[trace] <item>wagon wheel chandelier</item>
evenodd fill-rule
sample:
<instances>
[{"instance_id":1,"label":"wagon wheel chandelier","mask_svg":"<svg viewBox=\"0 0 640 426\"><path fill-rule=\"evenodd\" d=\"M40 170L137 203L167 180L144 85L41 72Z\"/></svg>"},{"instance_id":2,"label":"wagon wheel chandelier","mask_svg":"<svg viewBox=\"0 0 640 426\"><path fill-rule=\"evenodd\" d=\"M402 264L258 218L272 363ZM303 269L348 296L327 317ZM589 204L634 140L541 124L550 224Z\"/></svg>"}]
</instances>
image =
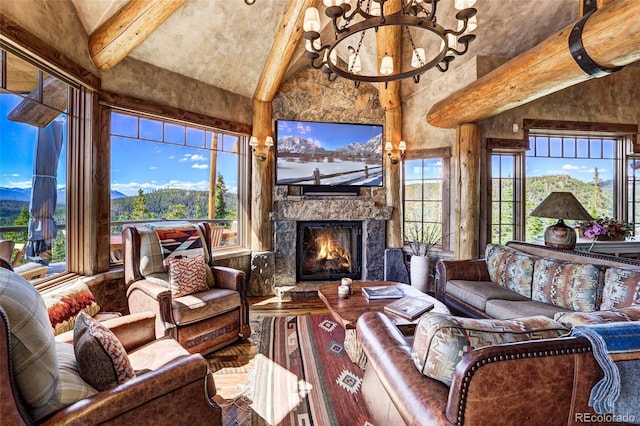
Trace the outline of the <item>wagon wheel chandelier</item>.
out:
<instances>
[{"instance_id":1,"label":"wagon wheel chandelier","mask_svg":"<svg viewBox=\"0 0 640 426\"><path fill-rule=\"evenodd\" d=\"M439 0L400 0L401 9L394 13L385 13L391 0L355 0L355 4L351 6L352 0L323 0L326 15L333 23L334 40L321 41L320 31L321 27L319 14L317 8L311 7L306 10L303 24L305 43L306 57L310 59L312 67L326 73L329 80L334 81L338 76L354 81L357 88L363 82L376 83L393 81L411 77L417 84L423 73L434 67L443 72L447 71L451 61L467 52L469 44L477 37L473 34L469 34L477 28L476 9L471 7L477 0L455 0L457 29L446 29L437 22L436 10ZM394 66L394 58L386 52L377 66L363 67L363 58L369 44L365 42L365 36L374 37L380 27L399 27L409 41L412 50L410 66ZM430 50L420 46L417 40L424 40L427 34L432 41ZM378 64L377 52L370 52L376 56L370 63ZM439 48L433 48L440 39Z\"/></svg>"}]
</instances>

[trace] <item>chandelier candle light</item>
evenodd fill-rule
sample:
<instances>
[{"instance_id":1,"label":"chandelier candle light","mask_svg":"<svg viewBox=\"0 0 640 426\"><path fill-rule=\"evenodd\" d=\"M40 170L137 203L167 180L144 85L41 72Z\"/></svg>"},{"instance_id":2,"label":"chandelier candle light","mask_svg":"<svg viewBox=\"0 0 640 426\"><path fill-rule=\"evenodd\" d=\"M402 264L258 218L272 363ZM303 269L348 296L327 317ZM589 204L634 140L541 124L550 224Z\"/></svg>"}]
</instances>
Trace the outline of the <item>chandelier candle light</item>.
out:
<instances>
[{"instance_id":1,"label":"chandelier candle light","mask_svg":"<svg viewBox=\"0 0 640 426\"><path fill-rule=\"evenodd\" d=\"M259 161L265 161L271 148L272 148L274 144L272 136L267 136L265 139L264 147L266 147L266 151L259 152L258 150L260 146L258 142L258 138L252 135L250 138L249 144L251 148L253 153Z\"/></svg>"},{"instance_id":2,"label":"chandelier candle light","mask_svg":"<svg viewBox=\"0 0 640 426\"><path fill-rule=\"evenodd\" d=\"M477 28L476 9L472 8L477 0L455 0L455 8L459 10L455 16L457 24L456 29L446 29L436 21L436 10L439 0L398 0L401 4L400 10L394 13L386 13L385 5L391 0L323 0L326 16L332 20L335 37L325 43L321 41L320 32L321 27L319 12L314 6L306 10L303 24L306 54L315 69L321 69L332 82L339 76L354 81L357 88L361 82L387 82L412 77L416 84L423 73L434 67L443 72L447 71L451 61L467 52L469 44L477 37L470 33ZM410 68L402 65L394 66L394 58L387 53L380 59L380 67L365 68L363 64L377 64L377 53L369 47L365 39L366 34L375 34L379 28L386 26L400 27L411 46ZM366 54L376 55L373 59L363 60ZM431 42L423 46L418 43L431 38Z\"/></svg>"}]
</instances>

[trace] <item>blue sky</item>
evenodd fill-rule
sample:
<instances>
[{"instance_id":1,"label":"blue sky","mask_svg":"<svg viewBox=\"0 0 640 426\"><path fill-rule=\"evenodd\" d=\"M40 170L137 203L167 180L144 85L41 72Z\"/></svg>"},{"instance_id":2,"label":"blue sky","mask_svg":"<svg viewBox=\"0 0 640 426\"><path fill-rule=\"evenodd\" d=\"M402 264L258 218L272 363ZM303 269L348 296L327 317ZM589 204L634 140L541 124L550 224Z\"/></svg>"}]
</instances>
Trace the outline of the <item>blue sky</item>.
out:
<instances>
[{"instance_id":1,"label":"blue sky","mask_svg":"<svg viewBox=\"0 0 640 426\"><path fill-rule=\"evenodd\" d=\"M37 136L37 128L28 124L10 121L6 118L11 110L22 100L18 97L13 95L0 94L0 186L11 188L28 188L32 187L33 166ZM58 168L58 177L57 184L60 189L66 185L66 156L63 151L60 157ZM66 126L62 133L66 140ZM65 143L63 150L67 147Z\"/></svg>"},{"instance_id":2,"label":"blue sky","mask_svg":"<svg viewBox=\"0 0 640 426\"><path fill-rule=\"evenodd\" d=\"M353 142L364 143L375 136L380 134L382 130L381 126L365 125L349 125L333 123L326 123L277 120L277 137L281 138L289 136L296 136L313 141L326 150L332 150L349 144Z\"/></svg>"},{"instance_id":3,"label":"blue sky","mask_svg":"<svg viewBox=\"0 0 640 426\"><path fill-rule=\"evenodd\" d=\"M112 137L112 152L111 189L129 195L136 195L140 188L145 192L166 188L208 191L209 187L210 155L211 133L198 129L185 129L181 126L167 125L165 129L165 140L180 144L184 135L187 146L160 143L124 137ZM14 95L1 94L0 99L0 186L11 188L30 188L32 184L33 166L37 128L26 124L13 122L6 119L10 111L20 102L20 98ZM217 171L225 176L225 184L230 192L237 192L237 155L227 152L218 152ZM155 140L161 140L162 128L155 120L141 120L141 136ZM126 115L114 115L113 126L122 134L131 135L130 128L131 123ZM218 147L227 151L232 151L237 140L237 136L221 135L218 141ZM58 188L65 187L66 156L63 151L58 168ZM137 126L132 127L137 132Z\"/></svg>"}]
</instances>

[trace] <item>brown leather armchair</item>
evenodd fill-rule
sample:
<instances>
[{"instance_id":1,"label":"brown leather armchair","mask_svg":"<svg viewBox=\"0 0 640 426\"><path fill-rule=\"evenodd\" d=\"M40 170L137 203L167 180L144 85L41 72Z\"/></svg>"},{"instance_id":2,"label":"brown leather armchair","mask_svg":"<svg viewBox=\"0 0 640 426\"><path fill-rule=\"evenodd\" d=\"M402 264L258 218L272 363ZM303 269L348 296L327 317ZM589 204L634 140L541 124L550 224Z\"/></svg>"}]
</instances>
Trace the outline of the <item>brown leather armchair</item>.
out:
<instances>
[{"instance_id":1,"label":"brown leather armchair","mask_svg":"<svg viewBox=\"0 0 640 426\"><path fill-rule=\"evenodd\" d=\"M244 339L250 336L249 309L246 297L245 275L243 271L221 266L210 266L215 284L208 290L182 297L174 298L169 288L168 274L161 265L158 240L154 231L145 225L125 228L122 232L124 249L124 269L129 307L131 313L149 311L156 313L156 335L159 337L166 334L171 335L191 353L199 352L205 354L223 347L240 339ZM212 265L210 228L205 222L197 225L202 237L206 263ZM153 250L158 250L154 255Z\"/></svg>"},{"instance_id":2,"label":"brown leather armchair","mask_svg":"<svg viewBox=\"0 0 640 426\"><path fill-rule=\"evenodd\" d=\"M58 411L41 422L35 422L20 394L12 366L17 362L13 360L9 317L0 306L0 418L3 425L20 425L43 424L47 425L132 424L155 424L153 426L182 424L197 425L222 425L221 409L211 398L216 392L213 378L207 370L207 361L199 354L190 354L171 338L155 339L154 314L149 313L125 316L103 322L118 338L126 349L137 376L129 381L80 400ZM69 343L73 336L71 332L56 337L56 341Z\"/></svg>"}]
</instances>

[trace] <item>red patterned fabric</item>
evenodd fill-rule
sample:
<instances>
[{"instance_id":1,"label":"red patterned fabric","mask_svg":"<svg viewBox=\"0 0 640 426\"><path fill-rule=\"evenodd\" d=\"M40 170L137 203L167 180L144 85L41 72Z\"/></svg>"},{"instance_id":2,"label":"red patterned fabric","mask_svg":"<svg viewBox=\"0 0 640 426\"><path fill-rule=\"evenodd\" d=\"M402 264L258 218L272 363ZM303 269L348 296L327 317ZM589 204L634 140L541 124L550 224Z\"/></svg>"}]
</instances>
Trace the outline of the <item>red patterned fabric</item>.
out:
<instances>
[{"instance_id":1,"label":"red patterned fabric","mask_svg":"<svg viewBox=\"0 0 640 426\"><path fill-rule=\"evenodd\" d=\"M176 257L187 257L204 256L204 250L199 232L196 226L186 222L179 222L177 223L149 224L147 226L154 230L160 243L163 259L163 264L166 270L169 268L169 259Z\"/></svg>"},{"instance_id":2,"label":"red patterned fabric","mask_svg":"<svg viewBox=\"0 0 640 426\"><path fill-rule=\"evenodd\" d=\"M207 267L202 256L191 258L170 258L170 267L169 271L170 279L170 289L174 297L180 297L207 290L208 288L206 269Z\"/></svg>"},{"instance_id":3,"label":"red patterned fabric","mask_svg":"<svg viewBox=\"0 0 640 426\"><path fill-rule=\"evenodd\" d=\"M84 282L78 280L74 283L61 288L57 288L50 292L43 294L43 298L47 307L49 319L56 335L73 329L75 324L75 318L78 313L82 311L91 316L95 315L100 309L93 294Z\"/></svg>"}]
</instances>

